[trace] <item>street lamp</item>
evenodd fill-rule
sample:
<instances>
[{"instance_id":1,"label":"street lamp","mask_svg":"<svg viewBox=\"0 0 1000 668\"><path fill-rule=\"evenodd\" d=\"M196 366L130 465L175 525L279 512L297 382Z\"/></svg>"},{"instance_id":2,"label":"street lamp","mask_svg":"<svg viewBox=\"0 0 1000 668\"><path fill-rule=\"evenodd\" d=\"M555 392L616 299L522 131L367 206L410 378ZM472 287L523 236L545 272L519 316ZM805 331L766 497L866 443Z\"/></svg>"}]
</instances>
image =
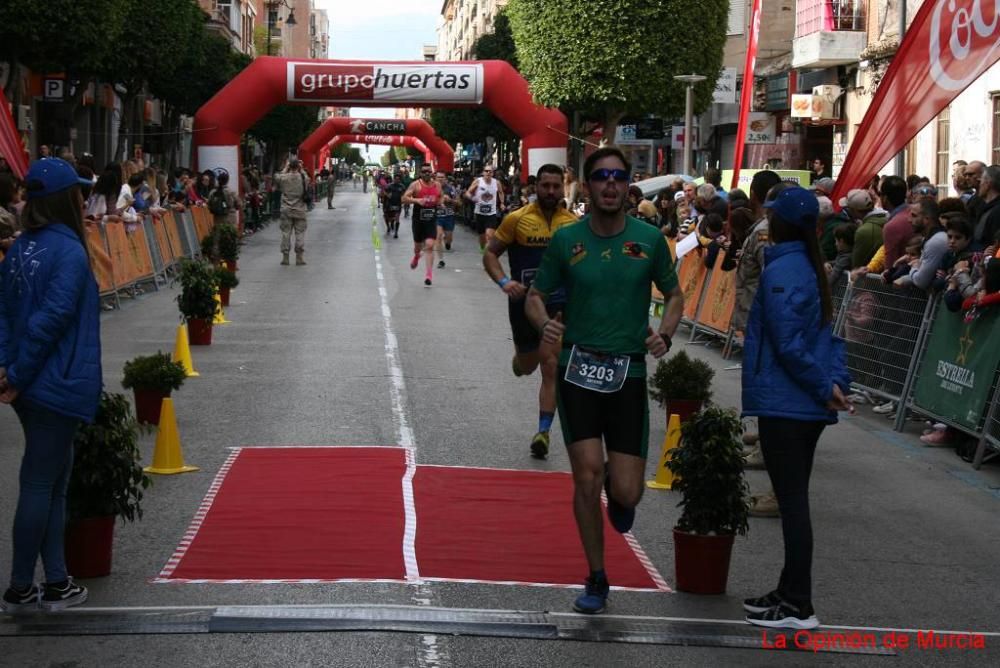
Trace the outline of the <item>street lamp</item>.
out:
<instances>
[{"instance_id":1,"label":"street lamp","mask_svg":"<svg viewBox=\"0 0 1000 668\"><path fill-rule=\"evenodd\" d=\"M288 4L288 0L265 0L265 7L267 11L267 32L266 55L271 56L271 37L272 29L277 20L277 12L282 5L290 10L288 18L284 22L286 26L293 26L297 24L292 6Z\"/></svg>"},{"instance_id":2,"label":"street lamp","mask_svg":"<svg viewBox=\"0 0 1000 668\"><path fill-rule=\"evenodd\" d=\"M707 77L702 75L694 74L686 75L675 75L673 79L687 84L686 89L686 97L683 156L683 173L686 175L693 175L692 168L692 136L693 114L693 88L694 84L704 81Z\"/></svg>"}]
</instances>

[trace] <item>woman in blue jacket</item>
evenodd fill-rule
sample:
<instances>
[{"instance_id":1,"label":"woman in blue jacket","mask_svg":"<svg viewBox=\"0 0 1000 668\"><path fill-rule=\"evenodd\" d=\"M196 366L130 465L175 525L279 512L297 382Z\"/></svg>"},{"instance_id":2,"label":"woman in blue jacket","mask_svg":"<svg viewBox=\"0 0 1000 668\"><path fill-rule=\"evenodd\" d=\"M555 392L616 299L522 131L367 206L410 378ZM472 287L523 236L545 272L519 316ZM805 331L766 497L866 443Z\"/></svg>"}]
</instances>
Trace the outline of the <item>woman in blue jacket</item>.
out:
<instances>
[{"instance_id":1,"label":"woman in blue jacket","mask_svg":"<svg viewBox=\"0 0 1000 668\"><path fill-rule=\"evenodd\" d=\"M34 162L26 175L27 201L22 214L23 232L0 265L0 403L12 405L23 427L25 448L19 475L20 488L13 529L13 559L10 586L0 602L4 611L16 612L34 609L59 610L86 601L87 589L74 583L65 566L64 543L66 493L72 466L74 433L81 422L94 420L102 386L98 290L89 263L84 237L81 182L72 166L60 159L50 158ZM46 580L42 587L34 583L35 566L41 555Z\"/></svg>"},{"instance_id":2,"label":"woman in blue jacket","mask_svg":"<svg viewBox=\"0 0 1000 668\"><path fill-rule=\"evenodd\" d=\"M746 332L742 378L743 415L757 416L762 453L779 505L785 549L784 562L777 589L761 597L744 600L748 622L767 627L805 629L815 628L819 624L812 605L811 568L813 545L808 489L814 454L819 437L826 426L837 422L837 411L850 409L845 397L851 383L846 368L843 342L833 336L831 296L815 231L819 207L815 195L800 187L786 188L766 204L772 245L765 250L765 266L751 311Z\"/></svg>"}]
</instances>

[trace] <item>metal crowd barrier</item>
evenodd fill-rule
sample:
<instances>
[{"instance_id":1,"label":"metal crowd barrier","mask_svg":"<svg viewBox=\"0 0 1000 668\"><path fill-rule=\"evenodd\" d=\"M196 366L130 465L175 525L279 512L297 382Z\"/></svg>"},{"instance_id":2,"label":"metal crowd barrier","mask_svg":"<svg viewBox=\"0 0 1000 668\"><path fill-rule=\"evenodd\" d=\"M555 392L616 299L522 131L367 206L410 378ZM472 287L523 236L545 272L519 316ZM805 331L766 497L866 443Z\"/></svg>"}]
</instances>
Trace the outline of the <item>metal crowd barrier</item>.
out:
<instances>
[{"instance_id":1,"label":"metal crowd barrier","mask_svg":"<svg viewBox=\"0 0 1000 668\"><path fill-rule=\"evenodd\" d=\"M996 392L996 385L1000 383L1000 373L998 373L994 388L990 410L986 418L983 433L978 444L973 463L974 469L979 469L982 464L1000 455L1000 392Z\"/></svg>"},{"instance_id":2,"label":"metal crowd barrier","mask_svg":"<svg viewBox=\"0 0 1000 668\"><path fill-rule=\"evenodd\" d=\"M103 302L113 308L120 308L122 294L133 296L139 294L141 285L150 284L156 290L174 275L179 261L182 257L196 258L201 256L200 239L191 210L182 213L168 212L161 217L146 216L141 224L128 225L121 223L86 223L85 234L92 269L99 286L99 292ZM211 216L200 211L202 228L211 227Z\"/></svg>"},{"instance_id":3,"label":"metal crowd barrier","mask_svg":"<svg viewBox=\"0 0 1000 668\"><path fill-rule=\"evenodd\" d=\"M971 409L963 423L926 404L933 403L913 400L922 374L935 373L935 360L926 359L941 300L911 286L903 287L885 284L880 275L870 274L853 282L839 281L833 293L834 331L847 343L847 362L855 387L898 403L894 428L898 431L904 429L907 411L918 413L980 439L974 462L976 467L1000 454L1000 367L992 372L988 400L981 413ZM725 340L724 357L741 341L741 334L728 325L732 312L731 300L736 284L723 281L721 268L706 269L700 255L693 253L678 264L678 280L685 297L684 323L692 329L689 341L717 338ZM651 316L662 315L663 296L654 288ZM945 317L954 317L958 323L963 315L947 313ZM951 340L947 334L942 333L943 340Z\"/></svg>"},{"instance_id":4,"label":"metal crowd barrier","mask_svg":"<svg viewBox=\"0 0 1000 668\"><path fill-rule=\"evenodd\" d=\"M902 288L886 284L878 274L869 274L849 284L842 301L842 317L838 317L838 326L834 333L846 341L847 363L854 385L891 401L898 401L907 395L933 306L925 292L911 286Z\"/></svg>"}]
</instances>

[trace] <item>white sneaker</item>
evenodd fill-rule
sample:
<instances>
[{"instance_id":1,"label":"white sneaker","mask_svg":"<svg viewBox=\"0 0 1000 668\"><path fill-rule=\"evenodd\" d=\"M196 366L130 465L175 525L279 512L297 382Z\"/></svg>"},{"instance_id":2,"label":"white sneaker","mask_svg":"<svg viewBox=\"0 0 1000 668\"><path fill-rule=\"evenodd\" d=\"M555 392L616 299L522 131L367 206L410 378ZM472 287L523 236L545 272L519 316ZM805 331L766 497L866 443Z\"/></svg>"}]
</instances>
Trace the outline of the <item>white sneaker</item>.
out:
<instances>
[{"instance_id":1,"label":"white sneaker","mask_svg":"<svg viewBox=\"0 0 1000 668\"><path fill-rule=\"evenodd\" d=\"M877 414L884 415L889 414L895 411L895 402L889 401L879 405L872 408L873 412Z\"/></svg>"}]
</instances>

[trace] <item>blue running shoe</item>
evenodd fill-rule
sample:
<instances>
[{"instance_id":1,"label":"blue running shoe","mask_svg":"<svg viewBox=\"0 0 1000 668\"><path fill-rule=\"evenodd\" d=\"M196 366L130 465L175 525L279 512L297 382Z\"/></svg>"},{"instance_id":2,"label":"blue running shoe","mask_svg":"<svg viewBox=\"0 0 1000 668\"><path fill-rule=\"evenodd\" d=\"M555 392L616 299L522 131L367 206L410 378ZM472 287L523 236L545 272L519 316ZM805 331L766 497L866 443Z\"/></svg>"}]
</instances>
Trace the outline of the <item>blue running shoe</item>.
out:
<instances>
[{"instance_id":1,"label":"blue running shoe","mask_svg":"<svg viewBox=\"0 0 1000 668\"><path fill-rule=\"evenodd\" d=\"M616 531L623 534L629 532L634 524L635 514L635 507L625 507L614 500L611 491L610 474L606 472L605 483L605 489L607 500L607 505L608 519Z\"/></svg>"},{"instance_id":2,"label":"blue running shoe","mask_svg":"<svg viewBox=\"0 0 1000 668\"><path fill-rule=\"evenodd\" d=\"M573 607L574 611L584 614L598 614L604 612L608 598L609 588L609 584L607 580L596 581L589 577L586 579L585 592L576 598Z\"/></svg>"}]
</instances>

